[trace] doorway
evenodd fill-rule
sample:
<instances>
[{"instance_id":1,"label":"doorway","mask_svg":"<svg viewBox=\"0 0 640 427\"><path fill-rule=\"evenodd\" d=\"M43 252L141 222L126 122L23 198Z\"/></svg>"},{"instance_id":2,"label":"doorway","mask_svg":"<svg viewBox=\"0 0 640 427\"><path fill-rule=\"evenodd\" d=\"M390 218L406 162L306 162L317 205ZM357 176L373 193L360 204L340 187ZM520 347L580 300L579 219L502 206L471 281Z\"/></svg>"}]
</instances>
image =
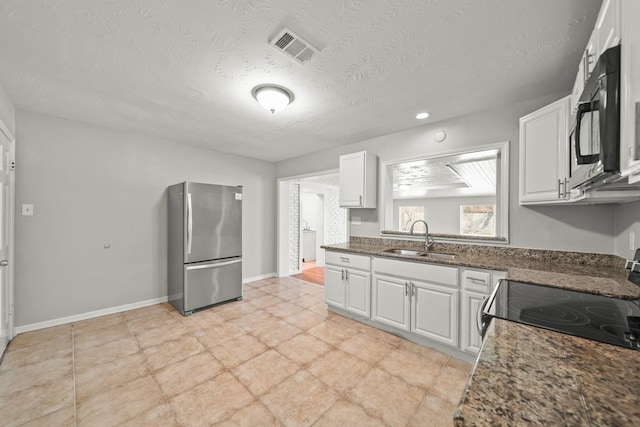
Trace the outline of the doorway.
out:
<instances>
[{"instance_id":1,"label":"doorway","mask_svg":"<svg viewBox=\"0 0 640 427\"><path fill-rule=\"evenodd\" d=\"M13 240L13 220L14 190L15 186L13 170L13 161L15 153L15 143L13 138L4 123L0 120L0 361L9 341L13 338Z\"/></svg>"},{"instance_id":2,"label":"doorway","mask_svg":"<svg viewBox=\"0 0 640 427\"><path fill-rule=\"evenodd\" d=\"M339 207L339 176L336 170L311 175L279 179L278 242L278 277L290 276L321 285L324 284L324 251L321 245L346 242L348 238L347 210Z\"/></svg>"}]
</instances>

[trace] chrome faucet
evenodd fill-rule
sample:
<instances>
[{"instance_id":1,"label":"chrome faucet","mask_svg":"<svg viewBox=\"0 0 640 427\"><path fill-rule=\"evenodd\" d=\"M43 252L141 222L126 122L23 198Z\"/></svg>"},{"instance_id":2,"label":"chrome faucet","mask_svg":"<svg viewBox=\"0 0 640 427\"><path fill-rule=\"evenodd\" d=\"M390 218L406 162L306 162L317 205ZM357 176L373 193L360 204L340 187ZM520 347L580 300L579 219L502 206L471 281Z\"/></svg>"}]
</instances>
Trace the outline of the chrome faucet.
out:
<instances>
[{"instance_id":1,"label":"chrome faucet","mask_svg":"<svg viewBox=\"0 0 640 427\"><path fill-rule=\"evenodd\" d=\"M425 228L425 252L429 253L429 249L433 246L434 242L433 241L429 242L428 226L427 222L423 220L417 220L412 223L410 230L410 234L413 234L415 225L420 222L424 224Z\"/></svg>"}]
</instances>

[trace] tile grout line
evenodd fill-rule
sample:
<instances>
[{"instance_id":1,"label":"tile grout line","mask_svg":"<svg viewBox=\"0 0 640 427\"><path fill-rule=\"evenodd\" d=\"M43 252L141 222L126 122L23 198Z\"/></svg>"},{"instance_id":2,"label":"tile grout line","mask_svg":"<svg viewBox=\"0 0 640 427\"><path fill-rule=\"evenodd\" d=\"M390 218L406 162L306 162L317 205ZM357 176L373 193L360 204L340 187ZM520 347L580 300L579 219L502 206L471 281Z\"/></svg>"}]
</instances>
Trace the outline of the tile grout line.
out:
<instances>
[{"instance_id":1,"label":"tile grout line","mask_svg":"<svg viewBox=\"0 0 640 427\"><path fill-rule=\"evenodd\" d=\"M126 318L123 313L122 320L127 328L138 349L140 353L144 358L146 366L153 379L157 385L162 395L165 402L171 411L173 415L174 419L178 425L181 425L178 420L177 415L174 409L171 405L165 393L156 377L154 372L150 365L148 360L131 329ZM136 414L132 417L127 421L128 421L136 417L141 414Z\"/></svg>"},{"instance_id":2,"label":"tile grout line","mask_svg":"<svg viewBox=\"0 0 640 427\"><path fill-rule=\"evenodd\" d=\"M71 327L72 349L72 365L73 387L73 409L74 427L78 426L77 425L77 403L76 380L75 356L75 337L74 326L72 322Z\"/></svg>"}]
</instances>

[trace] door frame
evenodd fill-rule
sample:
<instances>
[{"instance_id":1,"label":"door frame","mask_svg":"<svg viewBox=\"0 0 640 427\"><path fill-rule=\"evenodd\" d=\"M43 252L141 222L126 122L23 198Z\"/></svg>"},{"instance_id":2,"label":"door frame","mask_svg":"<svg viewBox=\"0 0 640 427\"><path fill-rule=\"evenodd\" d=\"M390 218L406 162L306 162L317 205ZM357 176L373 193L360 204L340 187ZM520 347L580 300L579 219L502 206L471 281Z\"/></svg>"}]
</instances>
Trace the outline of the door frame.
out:
<instances>
[{"instance_id":1,"label":"door frame","mask_svg":"<svg viewBox=\"0 0 640 427\"><path fill-rule=\"evenodd\" d=\"M288 261L289 253L289 219L288 214L289 198L288 185L293 181L295 182L305 178L338 173L339 169L326 170L292 176L282 177L277 179L277 227L276 231L277 237L277 252L276 250L277 277L289 277ZM350 236L350 227L349 218L347 215L346 228L346 235Z\"/></svg>"},{"instance_id":2,"label":"door frame","mask_svg":"<svg viewBox=\"0 0 640 427\"><path fill-rule=\"evenodd\" d=\"M8 339L10 342L15 335L14 322L15 313L14 306L14 286L15 232L15 171L14 167L15 163L15 148L16 142L15 137L5 123L0 118L0 131L8 138L10 143L9 162L9 192L8 199L9 205L7 209L8 217L8 236L9 248L7 280L7 293L8 299L5 303L9 313L8 332ZM0 357L3 355L0 352Z\"/></svg>"}]
</instances>

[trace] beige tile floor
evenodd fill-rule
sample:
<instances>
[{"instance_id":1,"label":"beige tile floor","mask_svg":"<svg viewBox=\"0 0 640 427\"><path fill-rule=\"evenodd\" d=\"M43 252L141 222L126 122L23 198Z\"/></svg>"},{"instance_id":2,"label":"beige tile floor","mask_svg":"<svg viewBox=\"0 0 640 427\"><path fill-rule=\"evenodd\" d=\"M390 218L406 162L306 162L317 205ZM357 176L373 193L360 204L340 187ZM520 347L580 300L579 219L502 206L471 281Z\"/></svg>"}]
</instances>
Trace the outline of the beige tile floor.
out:
<instances>
[{"instance_id":1,"label":"beige tile floor","mask_svg":"<svg viewBox=\"0 0 640 427\"><path fill-rule=\"evenodd\" d=\"M453 413L471 367L466 363L357 322L328 312L323 302L323 288L292 278L260 280L245 285L244 301L228 303L184 318L167 303L19 335L10 344L0 368L0 424L4 426L199 426L210 425L233 426L437 426L452 425Z\"/></svg>"}]
</instances>

